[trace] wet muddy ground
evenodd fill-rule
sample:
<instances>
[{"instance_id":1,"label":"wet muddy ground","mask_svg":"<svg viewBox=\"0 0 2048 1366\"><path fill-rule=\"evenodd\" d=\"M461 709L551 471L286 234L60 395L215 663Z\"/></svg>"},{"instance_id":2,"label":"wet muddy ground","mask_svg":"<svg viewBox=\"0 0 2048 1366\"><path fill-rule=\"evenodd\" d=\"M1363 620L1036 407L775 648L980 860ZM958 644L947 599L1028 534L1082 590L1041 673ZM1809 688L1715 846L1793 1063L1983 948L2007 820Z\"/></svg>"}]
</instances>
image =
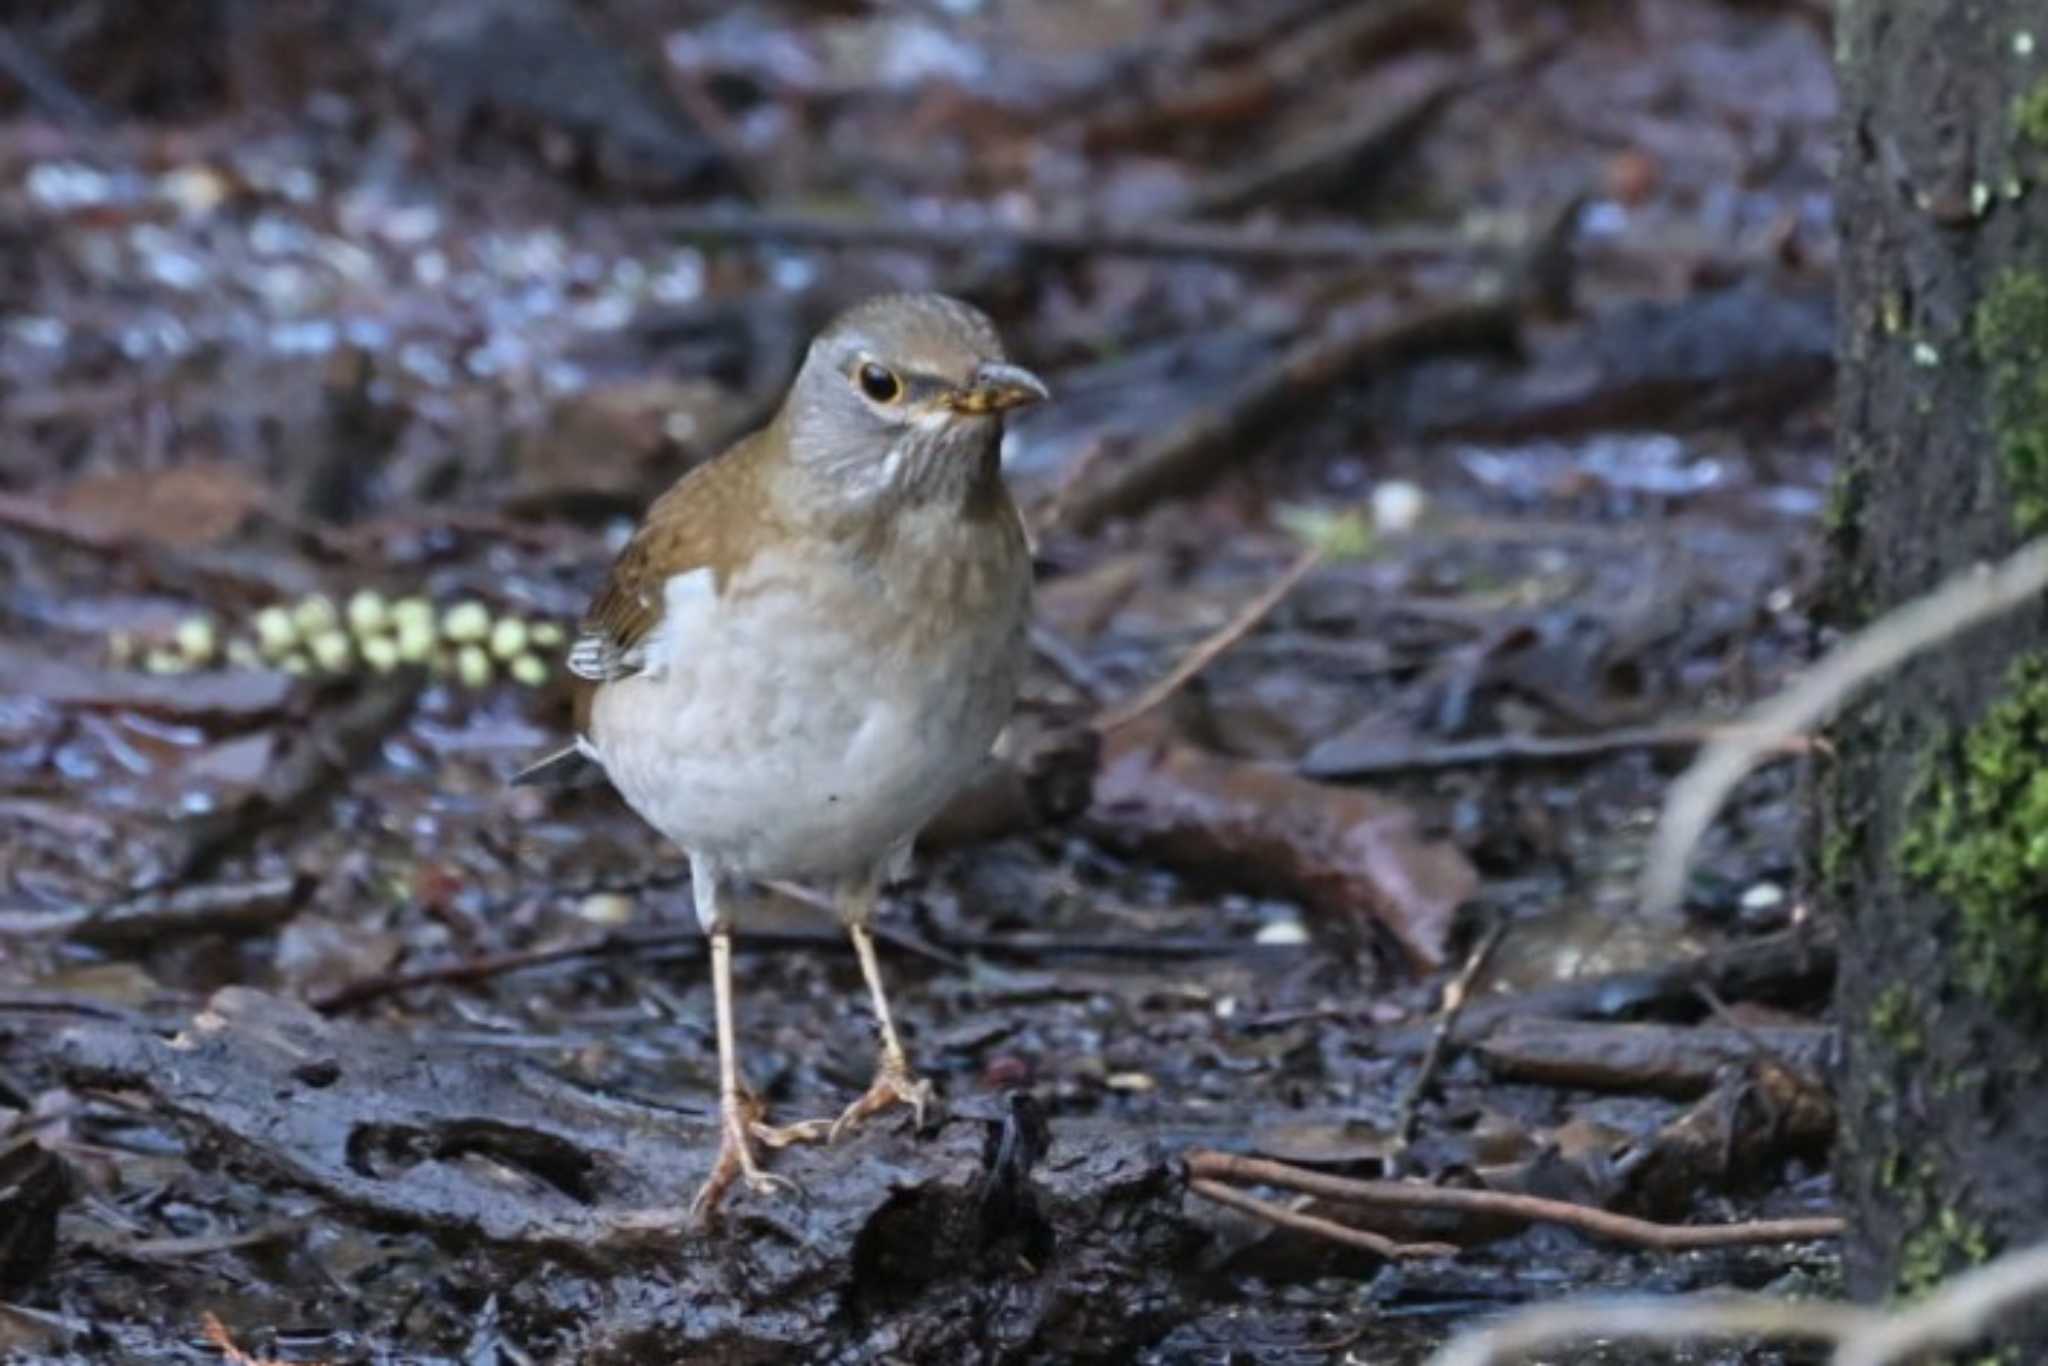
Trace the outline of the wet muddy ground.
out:
<instances>
[{"instance_id":1,"label":"wet muddy ground","mask_svg":"<svg viewBox=\"0 0 2048 1366\"><path fill-rule=\"evenodd\" d=\"M1829 444L1832 89L1825 8L1791 3L1063 5L1028 0L887 10L451 0L416 6L179 2L133 23L100 6L45 7L0 39L0 1351L19 1361L288 1362L1418 1362L1457 1325L1572 1290L1831 1286L1825 1238L1660 1251L1497 1212L1402 1211L1240 1181L1253 1213L1189 1183L1191 1152L1270 1158L1321 1175L1409 1178L1696 1225L1826 1214L1829 937L1800 903L1798 754L1752 778L1710 839L1680 920L1635 915L1635 873L1663 789L1714 725L1809 659ZM710 1159L716 1070L707 975L681 860L602 788L549 794L505 781L567 726L558 644L646 499L770 412L811 328L856 296L937 287L980 300L1059 397L1013 430L1005 459L1039 544L1039 630L1023 713L986 780L946 814L886 914L897 1015L948 1116L774 1158L807 1199L739 1198L715 1233L680 1218ZM855 963L828 915L788 888L739 943L746 1067L781 1116L835 1113L867 1080L873 1035ZM1273 1221L1275 1208L1383 1235L1392 1256ZM1204 645L1228 647L1133 720L1119 713ZM1670 1360L1779 1361L1739 1347Z\"/></svg>"}]
</instances>

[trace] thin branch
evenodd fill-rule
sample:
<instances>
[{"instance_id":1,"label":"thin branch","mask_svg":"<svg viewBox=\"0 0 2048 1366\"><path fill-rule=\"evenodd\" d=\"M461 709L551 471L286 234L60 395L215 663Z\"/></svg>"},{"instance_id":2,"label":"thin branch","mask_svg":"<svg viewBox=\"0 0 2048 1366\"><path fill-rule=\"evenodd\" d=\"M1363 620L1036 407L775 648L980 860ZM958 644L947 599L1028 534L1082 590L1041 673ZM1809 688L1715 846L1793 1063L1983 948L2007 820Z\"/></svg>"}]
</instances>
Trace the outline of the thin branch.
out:
<instances>
[{"instance_id":1,"label":"thin branch","mask_svg":"<svg viewBox=\"0 0 2048 1366\"><path fill-rule=\"evenodd\" d=\"M1188 1190L1210 1200L1239 1210L1277 1226L1360 1249L1391 1259L1441 1258L1455 1255L1457 1247L1446 1243L1400 1243L1383 1235L1350 1227L1325 1218L1290 1209L1209 1179L1192 1179Z\"/></svg>"},{"instance_id":2,"label":"thin branch","mask_svg":"<svg viewBox=\"0 0 2048 1366\"><path fill-rule=\"evenodd\" d=\"M1670 788L1642 884L1642 909L1649 917L1660 917L1679 905L1692 852L1732 788L1764 758L1794 736L1813 730L1862 686L1928 648L2035 598L2048 584L2048 536L2027 544L1999 565L1965 570L1928 594L1898 608L1835 648L1788 688L1750 711L1744 721L1718 738Z\"/></svg>"},{"instance_id":3,"label":"thin branch","mask_svg":"<svg viewBox=\"0 0 2048 1366\"><path fill-rule=\"evenodd\" d=\"M1948 1280L1932 1296L1913 1307L1853 1336L1840 1347L1832 1366L1884 1366L1917 1358L1932 1349L1965 1345L1986 1333L1992 1322L2008 1310L2048 1295L2048 1243L2001 1258Z\"/></svg>"},{"instance_id":4,"label":"thin branch","mask_svg":"<svg viewBox=\"0 0 2048 1366\"><path fill-rule=\"evenodd\" d=\"M1324 555L1319 547L1311 547L1300 554L1279 577L1223 625L1189 652L1173 670L1138 696L1099 715L1092 723L1097 732L1106 732L1132 722L1160 705L1232 646L1249 634L1309 572L1320 564Z\"/></svg>"},{"instance_id":5,"label":"thin branch","mask_svg":"<svg viewBox=\"0 0 2048 1366\"><path fill-rule=\"evenodd\" d=\"M1675 1344L1707 1337L1756 1336L1840 1341L1874 1324L1881 1316L1874 1311L1824 1303L1753 1297L1644 1299L1600 1299L1545 1305L1515 1313L1494 1327L1458 1337L1432 1358L1428 1366L1506 1366L1542 1349L1593 1339L1616 1339Z\"/></svg>"},{"instance_id":6,"label":"thin branch","mask_svg":"<svg viewBox=\"0 0 2048 1366\"><path fill-rule=\"evenodd\" d=\"M1313 756L1303 764L1304 771L1319 777L1349 777L1517 762L1539 762L1595 756L1638 749L1697 749L1725 738L1728 726L1696 723L1674 723L1608 730L1579 735L1531 735L1507 734L1431 744L1387 745L1345 753L1333 743L1326 758ZM1770 757L1791 757L1811 753L1817 746L1811 738L1793 735L1778 742Z\"/></svg>"},{"instance_id":7,"label":"thin branch","mask_svg":"<svg viewBox=\"0 0 2048 1366\"><path fill-rule=\"evenodd\" d=\"M1442 1008L1432 1030L1429 1045L1401 1101L1394 1131L1394 1141L1398 1148L1404 1149L1412 1142L1423 1096L1431 1085L1441 1064L1453 1029L1471 993L1471 988L1503 936L1508 922L1503 918L1495 920L1472 950L1459 974L1445 987Z\"/></svg>"},{"instance_id":8,"label":"thin branch","mask_svg":"<svg viewBox=\"0 0 2048 1366\"><path fill-rule=\"evenodd\" d=\"M1491 1326L1460 1335L1431 1358L1430 1366L1506 1366L1542 1349L1598 1338L1670 1343L1741 1336L1835 1341L1834 1366L1896 1366L1937 1349L1958 1347L1979 1339L2005 1312L2048 1295L2048 1244L2012 1254L1950 1279L1919 1305L1895 1314L1849 1305L1758 1297L1687 1297L1570 1301L1520 1311Z\"/></svg>"},{"instance_id":9,"label":"thin branch","mask_svg":"<svg viewBox=\"0 0 2048 1366\"><path fill-rule=\"evenodd\" d=\"M1518 244L1454 230L1428 229L1363 233L1352 230L1257 231L1183 223L1051 225L928 223L898 219L842 218L773 213L684 211L662 213L659 224L676 236L710 242L849 248L894 248L928 251L1011 251L1058 257L1109 255L1167 258L1196 258L1252 264L1359 264L1452 253L1511 255Z\"/></svg>"},{"instance_id":10,"label":"thin branch","mask_svg":"<svg viewBox=\"0 0 2048 1366\"><path fill-rule=\"evenodd\" d=\"M1845 1221L1832 1216L1743 1222L1723 1225L1669 1225L1562 1201L1509 1193L1438 1187L1418 1182L1360 1180L1311 1171L1279 1162L1199 1149L1184 1157L1192 1177L1263 1184L1374 1207L1456 1212L1558 1224L1629 1245L1660 1250L1681 1250L1722 1246L1805 1241L1840 1236Z\"/></svg>"}]
</instances>

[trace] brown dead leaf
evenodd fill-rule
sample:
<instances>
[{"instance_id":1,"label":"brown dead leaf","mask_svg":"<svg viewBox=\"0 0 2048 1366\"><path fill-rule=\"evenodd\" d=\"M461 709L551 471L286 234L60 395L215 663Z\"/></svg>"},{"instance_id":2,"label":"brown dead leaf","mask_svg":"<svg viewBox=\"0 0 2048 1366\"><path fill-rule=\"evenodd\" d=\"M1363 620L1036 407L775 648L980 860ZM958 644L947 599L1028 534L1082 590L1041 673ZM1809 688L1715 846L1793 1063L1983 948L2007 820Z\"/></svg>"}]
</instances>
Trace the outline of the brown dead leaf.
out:
<instances>
[{"instance_id":1,"label":"brown dead leaf","mask_svg":"<svg viewBox=\"0 0 2048 1366\"><path fill-rule=\"evenodd\" d=\"M1477 891L1478 875L1455 845L1423 836L1412 808L1371 791L1312 782L1284 771L1218 756L1175 740L1156 721L1134 723L1107 736L1089 824L1096 836L1183 870L1298 900L1321 914L1318 928L1355 942L1375 920L1394 936L1418 971L1445 967L1445 944L1456 908Z\"/></svg>"},{"instance_id":2,"label":"brown dead leaf","mask_svg":"<svg viewBox=\"0 0 2048 1366\"><path fill-rule=\"evenodd\" d=\"M223 463L192 463L159 470L122 472L81 478L56 494L51 503L60 520L84 539L106 542L142 540L175 547L194 547L218 542L233 534L249 514L268 501L268 491L242 471Z\"/></svg>"}]
</instances>

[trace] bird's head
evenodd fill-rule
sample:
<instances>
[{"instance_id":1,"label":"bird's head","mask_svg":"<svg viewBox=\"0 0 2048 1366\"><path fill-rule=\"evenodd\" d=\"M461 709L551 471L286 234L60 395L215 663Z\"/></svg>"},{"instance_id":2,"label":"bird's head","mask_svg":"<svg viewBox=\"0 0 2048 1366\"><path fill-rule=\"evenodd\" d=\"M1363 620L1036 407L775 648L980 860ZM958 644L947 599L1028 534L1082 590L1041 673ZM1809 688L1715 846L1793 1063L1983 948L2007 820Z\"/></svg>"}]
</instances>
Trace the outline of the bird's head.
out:
<instances>
[{"instance_id":1,"label":"bird's head","mask_svg":"<svg viewBox=\"0 0 2048 1366\"><path fill-rule=\"evenodd\" d=\"M1046 385L1028 370L1008 362L990 319L970 304L939 294L898 294L868 300L835 318L813 341L781 416L795 466L819 475L853 497L920 502L962 494L995 477L1004 413L1048 398Z\"/></svg>"}]
</instances>

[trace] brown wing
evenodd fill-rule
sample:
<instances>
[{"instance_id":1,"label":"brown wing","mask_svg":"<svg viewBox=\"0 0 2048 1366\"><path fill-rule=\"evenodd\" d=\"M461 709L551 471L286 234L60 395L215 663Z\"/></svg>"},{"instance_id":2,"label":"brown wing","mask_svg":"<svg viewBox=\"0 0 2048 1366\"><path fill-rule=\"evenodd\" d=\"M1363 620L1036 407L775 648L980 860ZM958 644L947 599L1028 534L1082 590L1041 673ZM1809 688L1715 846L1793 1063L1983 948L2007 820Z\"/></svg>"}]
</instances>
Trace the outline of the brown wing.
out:
<instances>
[{"instance_id":1,"label":"brown wing","mask_svg":"<svg viewBox=\"0 0 2048 1366\"><path fill-rule=\"evenodd\" d=\"M668 582L677 575L709 567L720 587L778 527L761 476L766 433L757 433L736 444L720 457L690 472L653 503L638 529L619 554L581 622L567 659L569 672L593 685L629 676L645 668L643 647L661 622ZM579 728L588 704L581 695L577 698Z\"/></svg>"}]
</instances>

